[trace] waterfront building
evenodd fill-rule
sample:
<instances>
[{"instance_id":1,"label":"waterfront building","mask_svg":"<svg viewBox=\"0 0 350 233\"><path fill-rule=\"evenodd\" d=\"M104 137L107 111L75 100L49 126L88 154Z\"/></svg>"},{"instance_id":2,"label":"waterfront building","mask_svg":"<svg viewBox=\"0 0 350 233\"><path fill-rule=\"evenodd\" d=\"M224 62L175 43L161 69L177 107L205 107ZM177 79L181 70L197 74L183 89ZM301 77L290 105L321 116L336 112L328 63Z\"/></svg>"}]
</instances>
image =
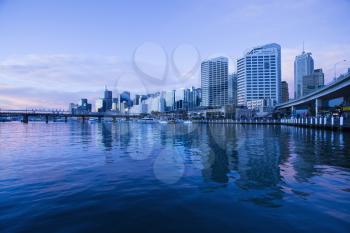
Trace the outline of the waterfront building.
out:
<instances>
[{"instance_id":1,"label":"waterfront building","mask_svg":"<svg viewBox=\"0 0 350 233\"><path fill-rule=\"evenodd\" d=\"M69 106L69 110L72 114L83 113L88 113L92 111L92 106L88 101L86 98L82 98L84 99L81 99L79 104L72 103L71 102Z\"/></svg>"},{"instance_id":2,"label":"waterfront building","mask_svg":"<svg viewBox=\"0 0 350 233\"><path fill-rule=\"evenodd\" d=\"M106 86L104 93L104 111L108 111L112 109L112 102L113 104L112 99L113 99L112 96L112 91L109 91Z\"/></svg>"},{"instance_id":3,"label":"waterfront building","mask_svg":"<svg viewBox=\"0 0 350 233\"><path fill-rule=\"evenodd\" d=\"M303 90L303 77L305 76L312 75L312 74L314 70L314 61L312 57L311 58L311 53L305 53L305 51L303 51L301 55L296 56L294 63L294 90L295 88L294 94L294 98L299 98L303 96L304 95Z\"/></svg>"},{"instance_id":4,"label":"waterfront building","mask_svg":"<svg viewBox=\"0 0 350 233\"><path fill-rule=\"evenodd\" d=\"M105 106L104 102L104 98L98 98L95 102L95 111L98 112L105 112L105 107L103 106Z\"/></svg>"},{"instance_id":5,"label":"waterfront building","mask_svg":"<svg viewBox=\"0 0 350 233\"><path fill-rule=\"evenodd\" d=\"M175 107L175 101L176 91L174 90L170 91L167 91L165 94L165 110L168 111L173 111Z\"/></svg>"},{"instance_id":6,"label":"waterfront building","mask_svg":"<svg viewBox=\"0 0 350 233\"><path fill-rule=\"evenodd\" d=\"M155 94L143 101L143 103L147 105L147 113L151 114L153 112L164 112L165 110L165 102L164 93L157 93Z\"/></svg>"},{"instance_id":7,"label":"waterfront building","mask_svg":"<svg viewBox=\"0 0 350 233\"><path fill-rule=\"evenodd\" d=\"M119 105L119 99L117 98L113 98L112 101L112 111L118 111L120 106Z\"/></svg>"},{"instance_id":8,"label":"waterfront building","mask_svg":"<svg viewBox=\"0 0 350 233\"><path fill-rule=\"evenodd\" d=\"M281 84L282 99L282 103L285 102L289 101L289 90L288 83L286 81L282 81Z\"/></svg>"},{"instance_id":9,"label":"waterfront building","mask_svg":"<svg viewBox=\"0 0 350 233\"><path fill-rule=\"evenodd\" d=\"M228 102L228 59L225 57L217 57L217 58L206 60L201 63L201 78L202 100L202 105L207 107L212 106L225 106Z\"/></svg>"},{"instance_id":10,"label":"waterfront building","mask_svg":"<svg viewBox=\"0 0 350 233\"><path fill-rule=\"evenodd\" d=\"M120 103L126 102L128 107L131 107L132 105L131 97L130 96L130 92L126 91L125 91L121 93L120 96Z\"/></svg>"},{"instance_id":11,"label":"waterfront building","mask_svg":"<svg viewBox=\"0 0 350 233\"><path fill-rule=\"evenodd\" d=\"M273 43L253 48L246 53L243 58L238 59L237 64L237 99L238 105L246 106L247 102L248 101L260 99L271 99L274 105L281 101L281 46L275 43Z\"/></svg>"},{"instance_id":12,"label":"waterfront building","mask_svg":"<svg viewBox=\"0 0 350 233\"><path fill-rule=\"evenodd\" d=\"M192 87L189 94L188 102L188 106L187 110L192 110L197 108L200 107L201 99L201 88L198 88Z\"/></svg>"},{"instance_id":13,"label":"waterfront building","mask_svg":"<svg viewBox=\"0 0 350 233\"><path fill-rule=\"evenodd\" d=\"M254 110L260 112L271 112L273 109L274 103L272 99L257 99L253 100L247 101L247 108L251 110Z\"/></svg>"},{"instance_id":14,"label":"waterfront building","mask_svg":"<svg viewBox=\"0 0 350 233\"><path fill-rule=\"evenodd\" d=\"M235 73L228 75L228 103L230 104L237 105L237 74Z\"/></svg>"},{"instance_id":15,"label":"waterfront building","mask_svg":"<svg viewBox=\"0 0 350 233\"><path fill-rule=\"evenodd\" d=\"M148 105L144 103L142 103L138 104L136 106L136 104L131 107L129 111L130 114L144 114L148 112Z\"/></svg>"},{"instance_id":16,"label":"waterfront building","mask_svg":"<svg viewBox=\"0 0 350 233\"><path fill-rule=\"evenodd\" d=\"M311 75L307 75L303 77L303 95L307 95L311 93L324 86L324 74L322 70L323 69L316 69Z\"/></svg>"}]
</instances>

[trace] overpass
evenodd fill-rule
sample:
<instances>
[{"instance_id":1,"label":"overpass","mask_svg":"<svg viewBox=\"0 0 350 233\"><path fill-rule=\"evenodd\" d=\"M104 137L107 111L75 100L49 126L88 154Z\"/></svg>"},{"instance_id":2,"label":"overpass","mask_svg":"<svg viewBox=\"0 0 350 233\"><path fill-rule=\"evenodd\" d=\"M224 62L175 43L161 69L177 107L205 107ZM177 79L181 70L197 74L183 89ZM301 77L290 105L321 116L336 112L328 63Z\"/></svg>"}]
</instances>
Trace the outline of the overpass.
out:
<instances>
[{"instance_id":1,"label":"overpass","mask_svg":"<svg viewBox=\"0 0 350 233\"><path fill-rule=\"evenodd\" d=\"M66 123L69 117L70 118L80 118L84 121L89 118L98 118L99 122L102 118L110 118L114 120L114 121L118 118L124 118L128 120L128 119L133 118L137 118L141 117L137 114L131 114L109 113L99 113L95 112L77 113L72 113L67 111L57 110L4 110L0 109L0 117L22 117L22 122L24 123L28 123L29 119L29 117L44 117L47 124L50 118L64 118Z\"/></svg>"},{"instance_id":2,"label":"overpass","mask_svg":"<svg viewBox=\"0 0 350 233\"><path fill-rule=\"evenodd\" d=\"M276 105L276 110L282 110L280 111L290 110L294 114L296 108L304 108L311 109L312 115L316 116L320 113L320 109L326 105L326 102L333 99L343 97L345 105L350 106L350 72L349 72L326 86L317 90L314 92L299 98L291 100L287 102Z\"/></svg>"}]
</instances>

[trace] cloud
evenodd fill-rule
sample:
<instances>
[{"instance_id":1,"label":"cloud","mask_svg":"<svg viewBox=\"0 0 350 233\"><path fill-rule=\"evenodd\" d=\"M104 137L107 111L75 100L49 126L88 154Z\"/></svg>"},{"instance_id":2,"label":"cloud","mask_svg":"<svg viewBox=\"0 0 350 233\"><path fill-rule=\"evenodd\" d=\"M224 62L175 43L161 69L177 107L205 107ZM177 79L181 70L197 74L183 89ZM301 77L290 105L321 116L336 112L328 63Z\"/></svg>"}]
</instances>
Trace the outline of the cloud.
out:
<instances>
[{"instance_id":1,"label":"cloud","mask_svg":"<svg viewBox=\"0 0 350 233\"><path fill-rule=\"evenodd\" d=\"M145 60L123 61L114 56L88 56L64 54L32 54L21 56L10 56L0 62L0 107L16 108L21 107L28 107L67 108L68 103L77 101L81 98L89 98L91 102L103 94L102 92L105 85L116 94L129 89L133 94L138 93L147 93L155 91L184 87L198 83L198 77L192 78L199 73L194 71L193 76L182 79L172 70L170 62L166 59L167 73L163 72L164 67L158 64L149 63ZM162 72L164 73L164 77L159 76Z\"/></svg>"}]
</instances>

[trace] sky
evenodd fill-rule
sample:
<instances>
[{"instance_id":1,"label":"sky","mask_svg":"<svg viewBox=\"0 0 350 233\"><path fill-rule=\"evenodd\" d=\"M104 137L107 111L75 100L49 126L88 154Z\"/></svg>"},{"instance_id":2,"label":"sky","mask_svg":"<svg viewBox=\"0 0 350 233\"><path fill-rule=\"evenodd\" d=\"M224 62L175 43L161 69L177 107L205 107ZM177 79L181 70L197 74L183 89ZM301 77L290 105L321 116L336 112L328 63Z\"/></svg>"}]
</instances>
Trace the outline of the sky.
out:
<instances>
[{"instance_id":1,"label":"sky","mask_svg":"<svg viewBox=\"0 0 350 233\"><path fill-rule=\"evenodd\" d=\"M193 0L176 0L172 1L156 0L118 0L0 0L0 109L51 108L67 109L70 102L78 102L80 98L86 97L93 103L102 93L105 87L117 93L130 89L133 94L200 86L200 62L205 59L223 55L229 58L230 73L236 71L236 62L249 48L270 43L279 43L282 48L282 79L288 82L291 99L294 93L293 80L293 64L295 56L301 53L304 41L305 51L311 52L315 62L315 68L323 68L327 83L333 79L336 65L336 74L345 73L350 65L350 28L348 16L350 9L350 0L278 0L274 1Z\"/></svg>"}]
</instances>

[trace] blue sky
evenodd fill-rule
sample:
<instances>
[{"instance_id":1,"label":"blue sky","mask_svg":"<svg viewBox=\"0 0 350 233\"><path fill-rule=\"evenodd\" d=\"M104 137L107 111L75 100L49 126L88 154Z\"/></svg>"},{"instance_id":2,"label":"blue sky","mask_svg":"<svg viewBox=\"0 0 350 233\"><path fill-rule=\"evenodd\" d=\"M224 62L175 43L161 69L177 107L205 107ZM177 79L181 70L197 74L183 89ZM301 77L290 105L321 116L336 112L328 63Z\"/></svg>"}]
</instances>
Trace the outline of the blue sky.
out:
<instances>
[{"instance_id":1,"label":"blue sky","mask_svg":"<svg viewBox=\"0 0 350 233\"><path fill-rule=\"evenodd\" d=\"M113 90L119 92L125 89L140 93L200 85L198 61L206 58L222 55L230 58L230 71L235 71L236 60L248 49L255 46L275 42L282 46L282 79L289 81L291 97L293 92L293 61L295 56L301 52L305 40L305 50L312 52L316 68L323 68L326 74L326 81L331 80L334 74L334 63L344 59L350 60L350 28L347 15L350 10L350 0L329 0L240 1L220 0L214 1L198 0L188 1L184 0L172 1L151 0L147 1L135 0L122 1L94 0L0 0L0 108L47 107L67 108L68 102L77 102L80 97L87 97L92 101L100 95L106 85ZM337 67L337 72L342 73L350 66L350 62L342 62Z\"/></svg>"}]
</instances>

